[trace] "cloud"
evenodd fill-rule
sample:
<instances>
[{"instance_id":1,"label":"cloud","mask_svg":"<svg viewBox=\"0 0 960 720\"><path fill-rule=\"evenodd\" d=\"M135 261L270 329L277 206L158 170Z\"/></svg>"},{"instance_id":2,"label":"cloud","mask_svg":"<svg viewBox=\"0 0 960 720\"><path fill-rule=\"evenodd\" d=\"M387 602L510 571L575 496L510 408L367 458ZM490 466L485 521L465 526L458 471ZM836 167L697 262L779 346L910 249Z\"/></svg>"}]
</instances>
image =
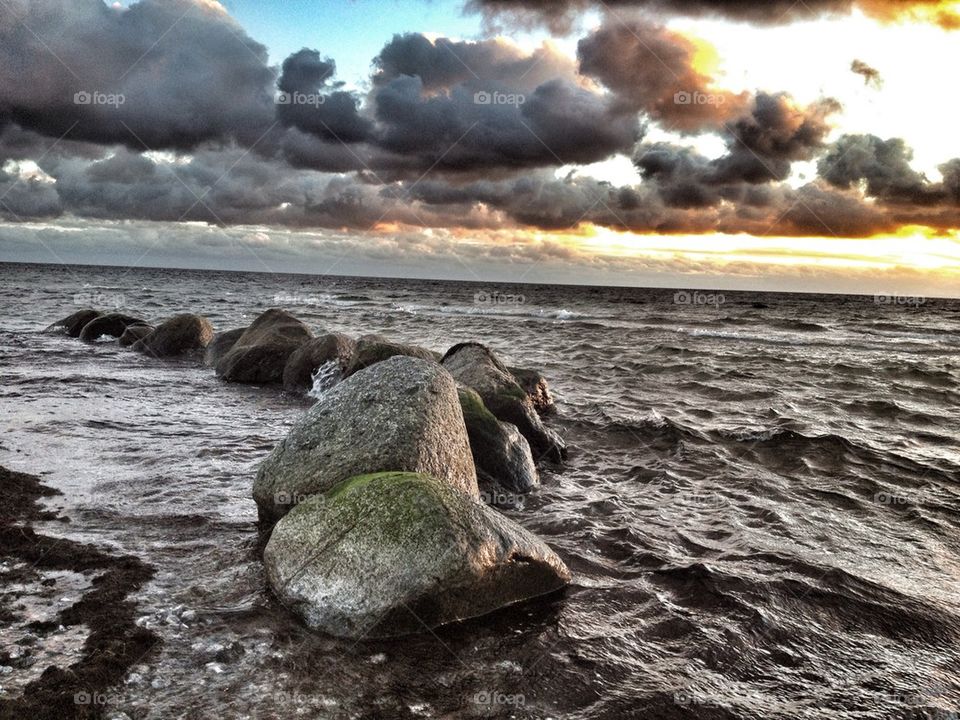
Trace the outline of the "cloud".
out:
<instances>
[{"instance_id":1,"label":"cloud","mask_svg":"<svg viewBox=\"0 0 960 720\"><path fill-rule=\"evenodd\" d=\"M0 16L0 115L27 129L57 138L69 132L70 138L104 144L123 144L136 149L189 149L203 141L234 141L250 144L272 123L274 71L266 66L267 48L253 40L216 4L191 0L143 0L127 8L109 7L99 0L18 0Z\"/></svg>"},{"instance_id":2,"label":"cloud","mask_svg":"<svg viewBox=\"0 0 960 720\"><path fill-rule=\"evenodd\" d=\"M606 22L578 43L578 57L582 73L602 83L616 94L618 102L634 112L642 112L671 129L694 133L717 128L742 112L748 101L747 93L736 94L713 87L711 78L694 69L695 46L689 39L658 25L638 19L626 21L608 18Z\"/></svg>"},{"instance_id":3,"label":"cloud","mask_svg":"<svg viewBox=\"0 0 960 720\"><path fill-rule=\"evenodd\" d=\"M684 0L680 2L668 0L469 0L465 5L466 10L482 13L490 27L496 27L500 19L527 26L539 23L545 24L555 32L569 32L579 15L592 8L603 9L610 12L626 9L638 9L664 16L686 15L696 17L718 17L736 21L773 25L813 19L824 16L846 16L856 9L879 20L889 22L905 19L933 23L950 30L960 28L960 17L949 0L806 0L799 2L792 0Z\"/></svg>"},{"instance_id":4,"label":"cloud","mask_svg":"<svg viewBox=\"0 0 960 720\"><path fill-rule=\"evenodd\" d=\"M851 72L864 78L864 84L872 87L876 89L881 89L883 82L880 72L866 63L858 59L854 59L851 64Z\"/></svg>"},{"instance_id":5,"label":"cloud","mask_svg":"<svg viewBox=\"0 0 960 720\"><path fill-rule=\"evenodd\" d=\"M217 5L193 0L144 0L120 10L94 0L20 2L0 23L0 216L7 220L189 221L210 224L378 233L419 228L450 232L573 231L590 225L644 233L729 233L867 236L915 223L940 230L957 227L960 199L960 158L940 165L941 179L932 181L912 169L910 149L903 140L848 134L827 146L837 102L827 98L805 105L783 92L730 93L696 66L697 45L652 20L615 21L609 17L580 41L574 58L547 42L531 52L502 39L460 41L412 33L394 36L375 58L369 86L354 91L336 80L336 61L309 47L292 54L277 69L266 66L266 52ZM618 186L583 174L581 167L618 156L633 158L640 182ZM724 141L724 152L710 158L684 143L705 132ZM817 162L818 176L799 189L787 182L798 162ZM125 98L111 106L73 100L84 89ZM673 140L643 142L647 125ZM40 44L25 27L48 39Z\"/></svg>"},{"instance_id":6,"label":"cloud","mask_svg":"<svg viewBox=\"0 0 960 720\"><path fill-rule=\"evenodd\" d=\"M863 183L865 194L892 203L909 203L925 205L942 201L947 197L943 187L930 181L910 166L912 152L902 139L896 138L885 140L872 135L845 135L836 141L818 163L818 173L832 185L845 189ZM954 165L946 165L948 174Z\"/></svg>"}]
</instances>

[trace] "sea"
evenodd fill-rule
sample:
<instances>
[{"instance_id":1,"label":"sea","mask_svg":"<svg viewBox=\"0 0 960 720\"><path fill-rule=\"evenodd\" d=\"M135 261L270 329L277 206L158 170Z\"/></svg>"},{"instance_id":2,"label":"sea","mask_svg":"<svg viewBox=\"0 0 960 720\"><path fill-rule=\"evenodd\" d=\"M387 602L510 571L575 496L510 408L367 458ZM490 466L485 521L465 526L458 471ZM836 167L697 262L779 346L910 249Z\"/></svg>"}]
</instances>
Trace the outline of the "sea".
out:
<instances>
[{"instance_id":1,"label":"sea","mask_svg":"<svg viewBox=\"0 0 960 720\"><path fill-rule=\"evenodd\" d=\"M38 523L37 531L140 557L155 569L154 578L133 596L138 622L163 640L102 699L105 718L628 718L817 719L957 718L960 711L960 301L895 295L854 296L509 284L10 263L0 267L0 465L37 475L64 494L44 501L70 521ZM574 574L567 590L458 625L387 641L334 639L308 630L270 595L263 570L251 487L258 465L324 388L293 397L277 388L223 383L197 360L157 360L104 341L88 345L43 328L84 306L120 310L156 322L183 311L206 315L219 331L244 326L267 308L284 307L319 332L377 333L442 352L460 341L484 342L510 366L539 368L548 380L558 408L545 422L566 439L570 457L562 464L541 467L542 487L505 513L553 546ZM2 691L9 698L50 664L64 666L75 660L85 634L72 629L48 640L43 661L0 676ZM91 578L78 576L63 602L75 601Z\"/></svg>"}]
</instances>

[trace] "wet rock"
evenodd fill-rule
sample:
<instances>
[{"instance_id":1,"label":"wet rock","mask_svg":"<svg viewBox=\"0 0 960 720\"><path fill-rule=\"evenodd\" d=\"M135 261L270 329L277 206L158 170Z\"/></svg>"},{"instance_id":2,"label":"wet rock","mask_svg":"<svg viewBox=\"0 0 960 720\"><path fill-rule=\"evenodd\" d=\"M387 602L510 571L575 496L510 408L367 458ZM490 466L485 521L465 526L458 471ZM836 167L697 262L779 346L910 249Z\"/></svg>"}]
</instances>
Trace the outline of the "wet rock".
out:
<instances>
[{"instance_id":1,"label":"wet rock","mask_svg":"<svg viewBox=\"0 0 960 720\"><path fill-rule=\"evenodd\" d=\"M85 325L100 316L99 312L89 308L85 308L74 313L52 324L45 329L46 332L52 332L61 333L73 338L77 338Z\"/></svg>"},{"instance_id":2,"label":"wet rock","mask_svg":"<svg viewBox=\"0 0 960 720\"><path fill-rule=\"evenodd\" d=\"M149 325L144 324L142 325L129 325L119 339L119 345L123 347L128 347L134 345L155 330Z\"/></svg>"},{"instance_id":3,"label":"wet rock","mask_svg":"<svg viewBox=\"0 0 960 720\"><path fill-rule=\"evenodd\" d=\"M555 413L556 409L547 381L539 371L533 369L515 368L507 368L519 385L526 393L538 414L543 415Z\"/></svg>"},{"instance_id":4,"label":"wet rock","mask_svg":"<svg viewBox=\"0 0 960 720\"><path fill-rule=\"evenodd\" d=\"M527 440L520 433L515 425L499 421L485 406L479 395L472 389L460 388L458 392L472 453L477 470L479 484L483 490L497 493L502 488L520 493L526 493L539 485L539 478Z\"/></svg>"},{"instance_id":5,"label":"wet rock","mask_svg":"<svg viewBox=\"0 0 960 720\"><path fill-rule=\"evenodd\" d=\"M133 325L142 325L147 324L143 319L119 313L110 313L100 315L89 322L84 326L79 335L79 339L86 342L93 342L106 335L116 338L121 337L128 326Z\"/></svg>"},{"instance_id":6,"label":"wet rock","mask_svg":"<svg viewBox=\"0 0 960 720\"><path fill-rule=\"evenodd\" d=\"M226 381L257 384L282 383L284 368L291 354L304 343L312 338L312 333L308 326L284 310L270 309L261 314L244 332L216 364L216 374Z\"/></svg>"},{"instance_id":7,"label":"wet rock","mask_svg":"<svg viewBox=\"0 0 960 720\"><path fill-rule=\"evenodd\" d=\"M272 524L299 502L315 494L325 492L352 476L388 470L399 470L428 473L473 497L478 497L476 474L456 387L452 377L437 364L414 358L398 356L391 358L352 376L334 387L305 414L262 464L255 480L253 494L263 524Z\"/></svg>"},{"instance_id":8,"label":"wet rock","mask_svg":"<svg viewBox=\"0 0 960 720\"><path fill-rule=\"evenodd\" d=\"M478 393L489 411L500 420L514 424L529 443L535 460L546 458L560 461L566 454L565 444L555 432L545 427L528 395L509 371L486 346L476 343L464 343L453 346L443 358L442 364L460 384L473 389Z\"/></svg>"},{"instance_id":9,"label":"wet rock","mask_svg":"<svg viewBox=\"0 0 960 720\"><path fill-rule=\"evenodd\" d=\"M383 637L423 631L443 624L483 615L499 608L561 589L570 579L570 573L558 556L539 538L496 511L457 490L448 483L422 474L389 472L351 478L325 495L316 495L297 506L277 524L265 549L264 560L269 583L281 601L313 628L342 637Z\"/></svg>"},{"instance_id":10,"label":"wet rock","mask_svg":"<svg viewBox=\"0 0 960 720\"><path fill-rule=\"evenodd\" d=\"M341 373L345 372L351 364L356 346L355 341L343 334L331 333L309 340L294 351L289 358L283 372L283 388L290 392L304 392L312 388L314 375L319 368L329 362L336 362Z\"/></svg>"},{"instance_id":11,"label":"wet rock","mask_svg":"<svg viewBox=\"0 0 960 720\"><path fill-rule=\"evenodd\" d=\"M158 326L155 331L134 344L133 349L144 352L158 358L178 356L193 351L203 351L214 338L213 326L205 317L193 314L181 314L173 317Z\"/></svg>"},{"instance_id":12,"label":"wet rock","mask_svg":"<svg viewBox=\"0 0 960 720\"><path fill-rule=\"evenodd\" d=\"M205 364L209 367L215 366L226 353L232 348L247 329L248 328L244 327L218 333L214 337L211 342L207 345L204 360Z\"/></svg>"},{"instance_id":13,"label":"wet rock","mask_svg":"<svg viewBox=\"0 0 960 720\"><path fill-rule=\"evenodd\" d=\"M439 359L436 353L422 347L392 342L379 335L364 335L357 341L352 363L345 373L346 377L360 370L371 366L388 358L399 355L418 358L436 363Z\"/></svg>"}]
</instances>

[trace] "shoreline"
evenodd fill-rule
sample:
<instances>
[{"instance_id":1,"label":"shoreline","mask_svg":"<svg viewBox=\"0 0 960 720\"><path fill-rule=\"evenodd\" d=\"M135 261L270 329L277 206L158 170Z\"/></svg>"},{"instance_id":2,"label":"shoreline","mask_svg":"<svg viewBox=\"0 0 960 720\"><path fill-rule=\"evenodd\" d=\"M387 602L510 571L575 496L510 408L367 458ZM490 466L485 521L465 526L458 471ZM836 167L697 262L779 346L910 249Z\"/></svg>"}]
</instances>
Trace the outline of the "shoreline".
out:
<instances>
[{"instance_id":1,"label":"shoreline","mask_svg":"<svg viewBox=\"0 0 960 720\"><path fill-rule=\"evenodd\" d=\"M135 603L128 598L154 576L153 568L135 556L111 554L95 546L38 533L33 529L33 523L54 520L69 523L69 519L41 507L39 499L62 494L43 484L38 476L12 471L0 465L0 543L3 558L15 560L11 568L0 575L0 594L5 602L0 620L24 634L19 644L0 651L0 666L30 667L35 663L34 652L46 639L69 628L86 627L89 631L77 661L64 668L52 664L24 686L22 693L13 698L0 697L0 718L41 720L67 717L100 718L108 707L101 701L108 689L123 681L129 668L151 653L161 641L158 635L135 624ZM57 579L43 577L44 571L70 571L90 576L91 582L76 602L58 611L53 619L41 621L18 617L17 610L25 608L23 600L58 595Z\"/></svg>"}]
</instances>

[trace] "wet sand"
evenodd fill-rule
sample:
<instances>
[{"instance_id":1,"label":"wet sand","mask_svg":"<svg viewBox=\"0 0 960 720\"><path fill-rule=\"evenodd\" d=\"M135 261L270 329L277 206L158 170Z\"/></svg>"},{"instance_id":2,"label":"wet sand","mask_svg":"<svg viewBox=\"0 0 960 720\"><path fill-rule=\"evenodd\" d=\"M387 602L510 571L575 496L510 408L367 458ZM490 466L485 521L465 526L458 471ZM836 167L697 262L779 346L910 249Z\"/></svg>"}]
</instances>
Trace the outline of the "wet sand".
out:
<instances>
[{"instance_id":1,"label":"wet sand","mask_svg":"<svg viewBox=\"0 0 960 720\"><path fill-rule=\"evenodd\" d=\"M123 680L131 666L147 656L160 643L158 635L135 624L135 604L126 599L154 575L151 567L135 557L112 555L96 547L38 533L31 527L34 522L67 520L40 506L39 499L60 494L42 483L38 477L0 468L0 557L4 562L4 571L0 576L0 623L19 640L0 651L0 666L31 667L40 675L28 683L19 697L0 699L0 718L41 720L47 718L97 718L103 716L107 689ZM47 604L64 590L58 586L57 570L91 576L91 581L77 601L63 608L49 619L35 619L30 609ZM56 635L72 629L87 633L76 661L66 667L41 667L43 646L57 643Z\"/></svg>"}]
</instances>

